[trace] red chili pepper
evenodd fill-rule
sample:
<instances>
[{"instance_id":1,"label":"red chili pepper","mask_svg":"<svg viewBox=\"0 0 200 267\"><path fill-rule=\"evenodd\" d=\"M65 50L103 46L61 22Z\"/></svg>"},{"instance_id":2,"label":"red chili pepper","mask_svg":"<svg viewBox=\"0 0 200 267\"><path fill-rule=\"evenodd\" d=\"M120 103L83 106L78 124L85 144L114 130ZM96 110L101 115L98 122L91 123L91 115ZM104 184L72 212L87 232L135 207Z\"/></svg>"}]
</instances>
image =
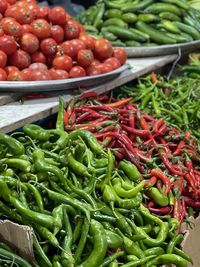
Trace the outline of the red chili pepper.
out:
<instances>
[{"instance_id":1,"label":"red chili pepper","mask_svg":"<svg viewBox=\"0 0 200 267\"><path fill-rule=\"evenodd\" d=\"M153 133L156 133L154 134L158 133L159 129L164 123L164 119L163 118L159 118L161 119L156 120L153 126Z\"/></svg>"},{"instance_id":2,"label":"red chili pepper","mask_svg":"<svg viewBox=\"0 0 200 267\"><path fill-rule=\"evenodd\" d=\"M88 107L91 108L89 109L100 111L104 111L113 112L114 110L114 109L105 105L92 105ZM85 108L88 106L83 106Z\"/></svg>"},{"instance_id":3,"label":"red chili pepper","mask_svg":"<svg viewBox=\"0 0 200 267\"><path fill-rule=\"evenodd\" d=\"M144 119L150 122L156 121L155 120L152 116L145 114L143 114Z\"/></svg>"},{"instance_id":4,"label":"red chili pepper","mask_svg":"<svg viewBox=\"0 0 200 267\"><path fill-rule=\"evenodd\" d=\"M124 159L124 154L119 151L115 150L114 149L115 156L120 160Z\"/></svg>"},{"instance_id":5,"label":"red chili pepper","mask_svg":"<svg viewBox=\"0 0 200 267\"><path fill-rule=\"evenodd\" d=\"M129 117L129 126L132 128L136 127L135 126L135 117L133 112L130 112Z\"/></svg>"},{"instance_id":6,"label":"red chili pepper","mask_svg":"<svg viewBox=\"0 0 200 267\"><path fill-rule=\"evenodd\" d=\"M110 103L106 104L106 106L114 108L117 108L123 106L132 100L132 97L124 99L123 99L119 101L112 103Z\"/></svg>"},{"instance_id":7,"label":"red chili pepper","mask_svg":"<svg viewBox=\"0 0 200 267\"><path fill-rule=\"evenodd\" d=\"M166 187L165 189L165 193L166 195L170 192L171 188L171 186L170 179L159 169L153 169L152 168L151 173L152 176L156 176L158 178L162 180Z\"/></svg>"},{"instance_id":8,"label":"red chili pepper","mask_svg":"<svg viewBox=\"0 0 200 267\"><path fill-rule=\"evenodd\" d=\"M123 129L128 132L135 135L145 139L149 136L149 131L145 130L138 129L132 128L128 126L124 125L121 125L122 129Z\"/></svg>"},{"instance_id":9,"label":"red chili pepper","mask_svg":"<svg viewBox=\"0 0 200 267\"><path fill-rule=\"evenodd\" d=\"M174 201L173 216L173 217L179 221L180 223L180 211L181 213L180 208L180 202L179 198L175 198Z\"/></svg>"},{"instance_id":10,"label":"red chili pepper","mask_svg":"<svg viewBox=\"0 0 200 267\"><path fill-rule=\"evenodd\" d=\"M71 125L75 123L76 119L76 113L77 112L73 111L69 119L69 124Z\"/></svg>"},{"instance_id":11,"label":"red chili pepper","mask_svg":"<svg viewBox=\"0 0 200 267\"><path fill-rule=\"evenodd\" d=\"M162 145L163 143L163 147L160 151L164 150L163 151L168 155L171 154L171 151L168 145L168 144L164 138L160 137L159 140L161 143Z\"/></svg>"},{"instance_id":12,"label":"red chili pepper","mask_svg":"<svg viewBox=\"0 0 200 267\"><path fill-rule=\"evenodd\" d=\"M87 93L83 93L83 94L79 96L79 100L84 100L82 99L89 98L94 97L94 98L98 96L99 95L95 92L85 92Z\"/></svg>"},{"instance_id":13,"label":"red chili pepper","mask_svg":"<svg viewBox=\"0 0 200 267\"><path fill-rule=\"evenodd\" d=\"M152 83L156 84L158 82L157 78L157 74L156 76L155 72L152 72L152 78L151 76L152 80Z\"/></svg>"},{"instance_id":14,"label":"red chili pepper","mask_svg":"<svg viewBox=\"0 0 200 267\"><path fill-rule=\"evenodd\" d=\"M139 119L141 127L143 130L147 130L149 133L149 129L148 124L143 116L140 116L140 119Z\"/></svg>"},{"instance_id":15,"label":"red chili pepper","mask_svg":"<svg viewBox=\"0 0 200 267\"><path fill-rule=\"evenodd\" d=\"M184 176L184 177L187 182L192 188L195 192L197 189L195 183L196 185L196 182L193 178L189 173L186 173Z\"/></svg>"},{"instance_id":16,"label":"red chili pepper","mask_svg":"<svg viewBox=\"0 0 200 267\"><path fill-rule=\"evenodd\" d=\"M155 208L155 204L156 205L153 201L150 201L148 204L148 208L152 213L160 215L165 215L170 213L172 208L168 206L159 208Z\"/></svg>"},{"instance_id":17,"label":"red chili pepper","mask_svg":"<svg viewBox=\"0 0 200 267\"><path fill-rule=\"evenodd\" d=\"M172 174L177 175L184 176L184 173L179 171L175 169L169 160L166 154L161 153L161 157L164 164L171 173Z\"/></svg>"},{"instance_id":18,"label":"red chili pepper","mask_svg":"<svg viewBox=\"0 0 200 267\"><path fill-rule=\"evenodd\" d=\"M180 177L177 177L173 184L173 188L176 189L180 196L181 195L182 195L184 188L184 178L182 176L178 176Z\"/></svg>"},{"instance_id":19,"label":"red chili pepper","mask_svg":"<svg viewBox=\"0 0 200 267\"><path fill-rule=\"evenodd\" d=\"M160 192L161 193L163 194L163 190L162 185L163 185L161 180L157 180L156 185L156 186Z\"/></svg>"},{"instance_id":20,"label":"red chili pepper","mask_svg":"<svg viewBox=\"0 0 200 267\"><path fill-rule=\"evenodd\" d=\"M150 186L156 185L155 184L157 180L157 177L153 176L151 178L145 182L145 187Z\"/></svg>"},{"instance_id":21,"label":"red chili pepper","mask_svg":"<svg viewBox=\"0 0 200 267\"><path fill-rule=\"evenodd\" d=\"M105 95L101 95L97 96L97 100L103 102L105 102L109 100L109 96L104 94Z\"/></svg>"},{"instance_id":22,"label":"red chili pepper","mask_svg":"<svg viewBox=\"0 0 200 267\"><path fill-rule=\"evenodd\" d=\"M163 124L159 129L157 133L157 135L165 135L168 129L168 126L165 124Z\"/></svg>"},{"instance_id":23,"label":"red chili pepper","mask_svg":"<svg viewBox=\"0 0 200 267\"><path fill-rule=\"evenodd\" d=\"M186 212L185 201L183 197L180 202L180 208L181 210L180 217L179 221L180 219L180 223L182 223L186 214Z\"/></svg>"},{"instance_id":24,"label":"red chili pepper","mask_svg":"<svg viewBox=\"0 0 200 267\"><path fill-rule=\"evenodd\" d=\"M67 125L69 125L69 117L71 116L75 102L75 99L72 99L69 103L65 112L64 113L64 123L65 127Z\"/></svg>"},{"instance_id":25,"label":"red chili pepper","mask_svg":"<svg viewBox=\"0 0 200 267\"><path fill-rule=\"evenodd\" d=\"M76 123L78 123L78 124L84 121L88 120L101 118L103 115L99 114L95 112L96 113L91 112L87 112L81 115L81 116L76 119Z\"/></svg>"},{"instance_id":26,"label":"red chili pepper","mask_svg":"<svg viewBox=\"0 0 200 267\"><path fill-rule=\"evenodd\" d=\"M187 206L194 208L200 208L200 201L196 201L191 198L185 196L184 199L186 207Z\"/></svg>"},{"instance_id":27,"label":"red chili pepper","mask_svg":"<svg viewBox=\"0 0 200 267\"><path fill-rule=\"evenodd\" d=\"M182 151L183 147L184 149L185 143L182 139L177 146L176 150L173 152L173 155L176 156L181 155Z\"/></svg>"}]
</instances>

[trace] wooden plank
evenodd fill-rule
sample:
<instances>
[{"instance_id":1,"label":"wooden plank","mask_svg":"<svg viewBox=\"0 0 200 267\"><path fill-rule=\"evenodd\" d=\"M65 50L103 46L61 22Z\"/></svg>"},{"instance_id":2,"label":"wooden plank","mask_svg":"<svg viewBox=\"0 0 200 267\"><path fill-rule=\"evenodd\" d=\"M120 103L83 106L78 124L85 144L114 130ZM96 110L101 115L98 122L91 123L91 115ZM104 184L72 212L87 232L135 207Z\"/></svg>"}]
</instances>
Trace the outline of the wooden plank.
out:
<instances>
[{"instance_id":1,"label":"wooden plank","mask_svg":"<svg viewBox=\"0 0 200 267\"><path fill-rule=\"evenodd\" d=\"M34 122L47 117L56 113L58 109L58 95L63 95L65 101L67 102L74 96L71 91L67 91L67 95L65 90L65 92L60 92L53 97L42 99L25 101L23 104L19 102L13 102L3 106L0 106L0 131L5 132L9 132L21 127L27 123ZM100 94L106 92L126 83L151 71L159 68L164 66L169 63L175 60L177 56L176 55L167 56L154 58L131 59L127 61L130 65L130 68L124 72L119 76L115 79L99 86L90 89L89 91L94 91Z\"/></svg>"}]
</instances>

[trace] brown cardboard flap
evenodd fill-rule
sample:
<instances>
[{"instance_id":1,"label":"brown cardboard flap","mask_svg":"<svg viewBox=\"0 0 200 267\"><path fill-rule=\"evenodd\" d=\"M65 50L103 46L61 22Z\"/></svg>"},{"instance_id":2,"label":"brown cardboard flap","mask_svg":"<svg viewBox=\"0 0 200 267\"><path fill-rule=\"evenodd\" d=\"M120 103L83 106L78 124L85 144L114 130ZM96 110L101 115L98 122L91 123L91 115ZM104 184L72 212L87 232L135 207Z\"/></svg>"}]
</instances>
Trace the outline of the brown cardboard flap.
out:
<instances>
[{"instance_id":1,"label":"brown cardboard flap","mask_svg":"<svg viewBox=\"0 0 200 267\"><path fill-rule=\"evenodd\" d=\"M32 233L31 228L25 225L20 225L12 222L8 220L0 220L0 240L4 242L10 246L12 248L21 256L25 259L30 262L34 262L34 254L33 250Z\"/></svg>"}]
</instances>

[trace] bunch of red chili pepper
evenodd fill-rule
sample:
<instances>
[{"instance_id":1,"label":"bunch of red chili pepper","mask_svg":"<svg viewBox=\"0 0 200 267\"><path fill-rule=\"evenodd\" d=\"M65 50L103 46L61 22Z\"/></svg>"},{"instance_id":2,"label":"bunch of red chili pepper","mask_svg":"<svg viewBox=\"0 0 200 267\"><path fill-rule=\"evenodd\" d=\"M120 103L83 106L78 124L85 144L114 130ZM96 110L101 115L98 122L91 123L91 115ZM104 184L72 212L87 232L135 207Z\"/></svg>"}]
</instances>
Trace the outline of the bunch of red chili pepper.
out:
<instances>
[{"instance_id":1,"label":"bunch of red chili pepper","mask_svg":"<svg viewBox=\"0 0 200 267\"><path fill-rule=\"evenodd\" d=\"M152 213L163 215L167 214L171 214L181 222L187 214L186 207L200 208L200 172L198 168L199 155L198 152L198 147L195 140L188 130L184 134L177 129L166 124L163 118L157 119L141 111L137 105L131 102L132 98L122 99L119 102L114 100L111 102L108 95L97 96L96 93L90 92L82 95L78 100L74 99L70 102L65 112L64 116L65 130L70 131L77 129L84 129L93 132L100 143L113 152L118 160L126 159L132 162L137 168L146 180L146 205Z\"/></svg>"}]
</instances>

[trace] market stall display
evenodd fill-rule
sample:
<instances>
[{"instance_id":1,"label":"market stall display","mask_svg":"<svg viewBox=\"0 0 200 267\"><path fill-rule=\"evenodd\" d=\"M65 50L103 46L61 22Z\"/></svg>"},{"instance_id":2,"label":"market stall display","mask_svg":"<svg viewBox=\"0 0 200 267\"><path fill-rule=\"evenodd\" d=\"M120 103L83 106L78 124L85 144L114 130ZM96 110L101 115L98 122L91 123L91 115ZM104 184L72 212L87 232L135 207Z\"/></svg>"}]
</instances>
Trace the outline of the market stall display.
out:
<instances>
[{"instance_id":1,"label":"market stall display","mask_svg":"<svg viewBox=\"0 0 200 267\"><path fill-rule=\"evenodd\" d=\"M39 7L35 1L16 1L12 4L8 4L7 0L2 0L0 6L0 12L1 16L0 23L0 81L27 81L56 80L72 78L78 78L102 74L111 72L124 64L126 60L126 54L124 50L114 49L109 41L103 38L97 40L86 34L83 29L82 25L76 21L61 7L55 7L51 9L44 7Z\"/></svg>"},{"instance_id":2,"label":"market stall display","mask_svg":"<svg viewBox=\"0 0 200 267\"><path fill-rule=\"evenodd\" d=\"M145 201L144 190L152 186L144 184L149 180L144 179L134 164L123 160L119 161L119 166L115 166L115 158L110 149L106 150L97 141L96 137L88 131L79 129L68 133L64 130L64 114L62 98L60 100L59 111L55 129L46 130L37 125L25 125L21 133L14 133L10 136L1 133L1 177L0 181L1 203L0 209L3 217L22 223L30 225L33 230L33 241L37 263L33 266L88 266L92 267L107 266L112 263L116 266L121 263L127 267L144 265L148 266L172 263L178 266L186 267L188 262L192 262L191 257L185 253L178 247L184 235L178 232L180 225L178 220L169 216L162 217L151 214L142 202ZM13 254L13 265L15 258Z\"/></svg>"},{"instance_id":3,"label":"market stall display","mask_svg":"<svg viewBox=\"0 0 200 267\"><path fill-rule=\"evenodd\" d=\"M153 47L159 45L186 43L195 40L199 40L200 36L199 27L199 22L200 12L190 7L186 1L167 1L169 0L161 1L148 0L140 1L130 1L124 0L116 1L104 0L98 2L97 5L91 7L80 15L77 15L77 19L83 24L85 29L90 35L95 37L102 36L111 41L114 46L133 47Z\"/></svg>"}]
</instances>

